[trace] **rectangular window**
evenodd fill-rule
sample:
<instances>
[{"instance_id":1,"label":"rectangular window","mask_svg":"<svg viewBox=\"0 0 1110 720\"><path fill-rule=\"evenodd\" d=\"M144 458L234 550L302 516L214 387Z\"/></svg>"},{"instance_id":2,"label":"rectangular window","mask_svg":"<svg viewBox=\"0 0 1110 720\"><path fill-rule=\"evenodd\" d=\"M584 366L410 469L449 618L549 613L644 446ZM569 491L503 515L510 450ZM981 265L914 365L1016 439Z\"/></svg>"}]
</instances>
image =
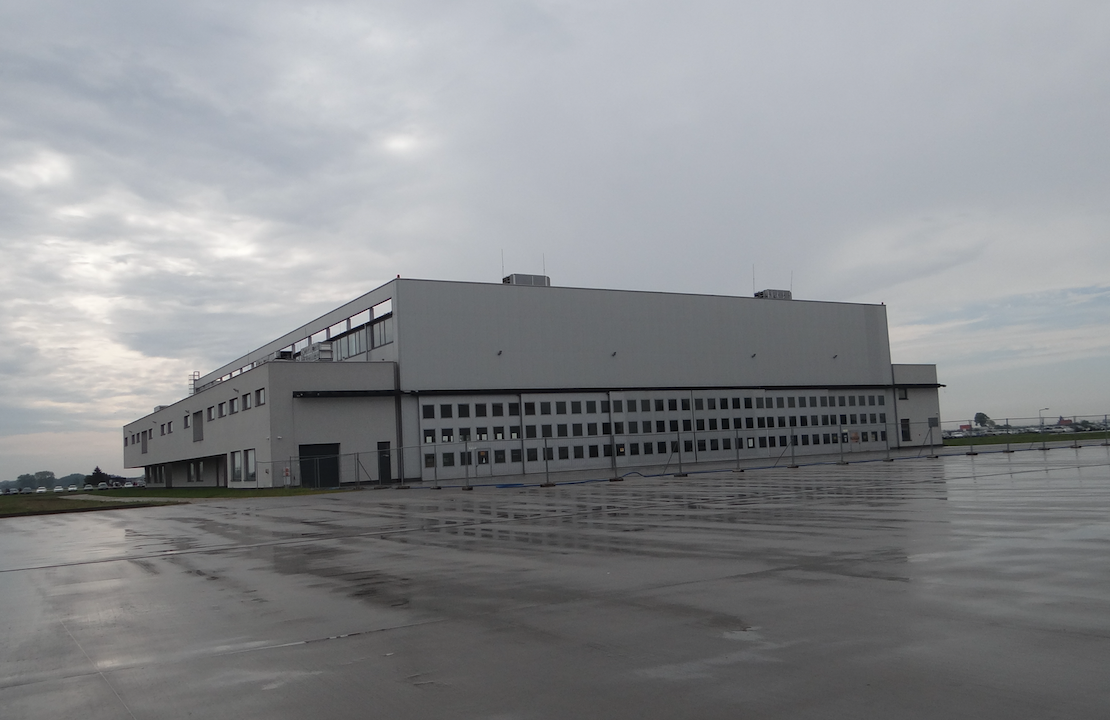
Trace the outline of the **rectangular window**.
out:
<instances>
[{"instance_id":1,"label":"rectangular window","mask_svg":"<svg viewBox=\"0 0 1110 720\"><path fill-rule=\"evenodd\" d=\"M190 421L191 420L190 415L186 414L184 417L183 422L183 427L188 430L191 426Z\"/></svg>"},{"instance_id":2,"label":"rectangular window","mask_svg":"<svg viewBox=\"0 0 1110 720\"><path fill-rule=\"evenodd\" d=\"M589 448L589 458L596 458L599 456L599 452L598 447L600 446L594 445L590 445Z\"/></svg>"},{"instance_id":3,"label":"rectangular window","mask_svg":"<svg viewBox=\"0 0 1110 720\"><path fill-rule=\"evenodd\" d=\"M473 453L470 451L459 452L459 461L461 465L469 466L474 464L473 457Z\"/></svg>"},{"instance_id":4,"label":"rectangular window","mask_svg":"<svg viewBox=\"0 0 1110 720\"><path fill-rule=\"evenodd\" d=\"M654 448L652 442L644 442L643 445L643 455L649 455L653 454L653 450Z\"/></svg>"},{"instance_id":5,"label":"rectangular window","mask_svg":"<svg viewBox=\"0 0 1110 720\"><path fill-rule=\"evenodd\" d=\"M611 412L610 403L607 399L600 402L600 412L604 414Z\"/></svg>"},{"instance_id":6,"label":"rectangular window","mask_svg":"<svg viewBox=\"0 0 1110 720\"><path fill-rule=\"evenodd\" d=\"M847 425L848 423L847 418L849 417L845 414L841 414L840 416L839 414L839 424L842 425Z\"/></svg>"},{"instance_id":7,"label":"rectangular window","mask_svg":"<svg viewBox=\"0 0 1110 720\"><path fill-rule=\"evenodd\" d=\"M759 409L763 409L764 407L764 398L762 397L757 397L756 399L755 397L756 408Z\"/></svg>"},{"instance_id":8,"label":"rectangular window","mask_svg":"<svg viewBox=\"0 0 1110 720\"><path fill-rule=\"evenodd\" d=\"M520 403L508 403L508 416L520 416Z\"/></svg>"},{"instance_id":9,"label":"rectangular window","mask_svg":"<svg viewBox=\"0 0 1110 720\"><path fill-rule=\"evenodd\" d=\"M537 437L537 427L534 425L529 425L525 427L525 435L527 439L533 439Z\"/></svg>"},{"instance_id":10,"label":"rectangular window","mask_svg":"<svg viewBox=\"0 0 1110 720\"><path fill-rule=\"evenodd\" d=\"M422 405L422 419L435 419L434 405L428 404Z\"/></svg>"},{"instance_id":11,"label":"rectangular window","mask_svg":"<svg viewBox=\"0 0 1110 720\"><path fill-rule=\"evenodd\" d=\"M494 450L494 464L504 464L506 461L506 457L505 450L501 449L497 450Z\"/></svg>"},{"instance_id":12,"label":"rectangular window","mask_svg":"<svg viewBox=\"0 0 1110 720\"><path fill-rule=\"evenodd\" d=\"M514 463L518 463L522 462L522 453L519 448L515 448L510 450L510 461Z\"/></svg>"},{"instance_id":13,"label":"rectangular window","mask_svg":"<svg viewBox=\"0 0 1110 720\"><path fill-rule=\"evenodd\" d=\"M557 433L558 437L568 437L568 424L559 424L557 427Z\"/></svg>"},{"instance_id":14,"label":"rectangular window","mask_svg":"<svg viewBox=\"0 0 1110 720\"><path fill-rule=\"evenodd\" d=\"M784 408L784 399L783 397L779 397L777 398L776 399L776 407L780 409Z\"/></svg>"},{"instance_id":15,"label":"rectangular window","mask_svg":"<svg viewBox=\"0 0 1110 720\"><path fill-rule=\"evenodd\" d=\"M166 426L163 422L160 426L160 435L164 436L166 433Z\"/></svg>"},{"instance_id":16,"label":"rectangular window","mask_svg":"<svg viewBox=\"0 0 1110 720\"><path fill-rule=\"evenodd\" d=\"M697 418L695 422L695 429L700 432L705 430L705 421L701 418Z\"/></svg>"},{"instance_id":17,"label":"rectangular window","mask_svg":"<svg viewBox=\"0 0 1110 720\"><path fill-rule=\"evenodd\" d=\"M876 403L880 406L885 406L885 397L884 395L880 395L877 397L878 403Z\"/></svg>"},{"instance_id":18,"label":"rectangular window","mask_svg":"<svg viewBox=\"0 0 1110 720\"><path fill-rule=\"evenodd\" d=\"M475 417L487 417L487 405L484 403L476 403L474 406L475 413Z\"/></svg>"},{"instance_id":19,"label":"rectangular window","mask_svg":"<svg viewBox=\"0 0 1110 720\"><path fill-rule=\"evenodd\" d=\"M494 403L491 405L492 415L496 417L500 417L504 415L504 407L502 403Z\"/></svg>"},{"instance_id":20,"label":"rectangular window","mask_svg":"<svg viewBox=\"0 0 1110 720\"><path fill-rule=\"evenodd\" d=\"M540 415L551 415L551 402L540 402Z\"/></svg>"},{"instance_id":21,"label":"rectangular window","mask_svg":"<svg viewBox=\"0 0 1110 720\"><path fill-rule=\"evenodd\" d=\"M479 441L483 441L488 440L488 427L477 427L475 433L475 439Z\"/></svg>"},{"instance_id":22,"label":"rectangular window","mask_svg":"<svg viewBox=\"0 0 1110 720\"><path fill-rule=\"evenodd\" d=\"M445 419L453 417L453 406L450 404L440 404L440 417Z\"/></svg>"},{"instance_id":23,"label":"rectangular window","mask_svg":"<svg viewBox=\"0 0 1110 720\"><path fill-rule=\"evenodd\" d=\"M665 421L659 420L656 423L656 432L661 433L666 431L666 426Z\"/></svg>"},{"instance_id":24,"label":"rectangular window","mask_svg":"<svg viewBox=\"0 0 1110 720\"><path fill-rule=\"evenodd\" d=\"M767 438L765 437L759 437L758 442L759 440L759 447L761 448L765 448L768 446L767 443Z\"/></svg>"},{"instance_id":25,"label":"rectangular window","mask_svg":"<svg viewBox=\"0 0 1110 720\"><path fill-rule=\"evenodd\" d=\"M494 440L505 440L505 435L504 426L496 426L493 428L494 436Z\"/></svg>"},{"instance_id":26,"label":"rectangular window","mask_svg":"<svg viewBox=\"0 0 1110 720\"><path fill-rule=\"evenodd\" d=\"M264 405L266 401L266 392L265 388L255 390L255 405L260 406Z\"/></svg>"},{"instance_id":27,"label":"rectangular window","mask_svg":"<svg viewBox=\"0 0 1110 720\"><path fill-rule=\"evenodd\" d=\"M744 427L748 429L753 429L753 418L748 417L744 419ZM740 418L736 418L734 424L735 429L740 427Z\"/></svg>"},{"instance_id":28,"label":"rectangular window","mask_svg":"<svg viewBox=\"0 0 1110 720\"><path fill-rule=\"evenodd\" d=\"M230 453L231 459L231 482L241 482L243 479L242 455L240 451L233 451Z\"/></svg>"},{"instance_id":29,"label":"rectangular window","mask_svg":"<svg viewBox=\"0 0 1110 720\"><path fill-rule=\"evenodd\" d=\"M912 437L910 421L908 418L901 418L900 423L901 435L902 441L911 441Z\"/></svg>"},{"instance_id":30,"label":"rectangular window","mask_svg":"<svg viewBox=\"0 0 1110 720\"><path fill-rule=\"evenodd\" d=\"M453 442L454 438L453 429L447 428L441 429L441 442L448 443Z\"/></svg>"},{"instance_id":31,"label":"rectangular window","mask_svg":"<svg viewBox=\"0 0 1110 720\"><path fill-rule=\"evenodd\" d=\"M423 431L424 439L424 443L427 444L435 443L435 429L426 429Z\"/></svg>"},{"instance_id":32,"label":"rectangular window","mask_svg":"<svg viewBox=\"0 0 1110 720\"><path fill-rule=\"evenodd\" d=\"M848 396L848 405L854 407L856 404L856 396L852 395L853 396Z\"/></svg>"},{"instance_id":33,"label":"rectangular window","mask_svg":"<svg viewBox=\"0 0 1110 720\"><path fill-rule=\"evenodd\" d=\"M706 401L706 406L708 410L717 410L716 403L716 398L708 398Z\"/></svg>"},{"instance_id":34,"label":"rectangular window","mask_svg":"<svg viewBox=\"0 0 1110 720\"><path fill-rule=\"evenodd\" d=\"M673 412L678 410L678 403L677 399L672 398L668 400L668 410Z\"/></svg>"},{"instance_id":35,"label":"rectangular window","mask_svg":"<svg viewBox=\"0 0 1110 720\"><path fill-rule=\"evenodd\" d=\"M215 418L215 406L209 406L207 409L207 420L212 422Z\"/></svg>"},{"instance_id":36,"label":"rectangular window","mask_svg":"<svg viewBox=\"0 0 1110 720\"><path fill-rule=\"evenodd\" d=\"M596 401L586 401L586 414L595 414L597 411L597 405Z\"/></svg>"},{"instance_id":37,"label":"rectangular window","mask_svg":"<svg viewBox=\"0 0 1110 720\"><path fill-rule=\"evenodd\" d=\"M567 403L564 401L558 401L554 404L556 405L556 414L563 415L567 414Z\"/></svg>"},{"instance_id":38,"label":"rectangular window","mask_svg":"<svg viewBox=\"0 0 1110 720\"><path fill-rule=\"evenodd\" d=\"M458 404L457 408L458 410L458 418L466 418L470 417L470 404Z\"/></svg>"},{"instance_id":39,"label":"rectangular window","mask_svg":"<svg viewBox=\"0 0 1110 720\"><path fill-rule=\"evenodd\" d=\"M560 446L558 449L558 459L563 460L569 459L569 446Z\"/></svg>"},{"instance_id":40,"label":"rectangular window","mask_svg":"<svg viewBox=\"0 0 1110 720\"><path fill-rule=\"evenodd\" d=\"M623 400L613 400L613 413L619 413L623 412Z\"/></svg>"},{"instance_id":41,"label":"rectangular window","mask_svg":"<svg viewBox=\"0 0 1110 720\"><path fill-rule=\"evenodd\" d=\"M424 468L432 468L436 467L436 457L434 453L425 453L424 456Z\"/></svg>"},{"instance_id":42,"label":"rectangular window","mask_svg":"<svg viewBox=\"0 0 1110 720\"><path fill-rule=\"evenodd\" d=\"M575 459L584 459L584 446L574 446L573 450Z\"/></svg>"},{"instance_id":43,"label":"rectangular window","mask_svg":"<svg viewBox=\"0 0 1110 720\"><path fill-rule=\"evenodd\" d=\"M442 454L442 467L453 467L455 464L455 453L451 452Z\"/></svg>"},{"instance_id":44,"label":"rectangular window","mask_svg":"<svg viewBox=\"0 0 1110 720\"><path fill-rule=\"evenodd\" d=\"M628 430L629 434L637 434L638 432L639 425L638 421L630 421L628 424Z\"/></svg>"},{"instance_id":45,"label":"rectangular window","mask_svg":"<svg viewBox=\"0 0 1110 720\"><path fill-rule=\"evenodd\" d=\"M167 434L172 434L173 432L173 423L172 421L168 421L166 425L167 429Z\"/></svg>"},{"instance_id":46,"label":"rectangular window","mask_svg":"<svg viewBox=\"0 0 1110 720\"><path fill-rule=\"evenodd\" d=\"M857 415L855 414L850 414L850 424L854 426L857 422Z\"/></svg>"},{"instance_id":47,"label":"rectangular window","mask_svg":"<svg viewBox=\"0 0 1110 720\"><path fill-rule=\"evenodd\" d=\"M793 408L795 407L795 398L792 396L787 398L787 403L788 407Z\"/></svg>"},{"instance_id":48,"label":"rectangular window","mask_svg":"<svg viewBox=\"0 0 1110 720\"><path fill-rule=\"evenodd\" d=\"M721 442L722 442L722 450L731 450L731 438L723 438Z\"/></svg>"},{"instance_id":49,"label":"rectangular window","mask_svg":"<svg viewBox=\"0 0 1110 720\"><path fill-rule=\"evenodd\" d=\"M548 438L552 437L552 424L545 424L541 426L542 433L542 437Z\"/></svg>"},{"instance_id":50,"label":"rectangular window","mask_svg":"<svg viewBox=\"0 0 1110 720\"><path fill-rule=\"evenodd\" d=\"M694 409L697 411L704 410L704 403L702 398L694 398ZM684 410L689 408L688 407L684 407Z\"/></svg>"},{"instance_id":51,"label":"rectangular window","mask_svg":"<svg viewBox=\"0 0 1110 720\"><path fill-rule=\"evenodd\" d=\"M753 399L750 397L745 397L743 401L743 405L744 409L753 409ZM733 398L733 409L739 409L739 406L737 402L738 398Z\"/></svg>"},{"instance_id":52,"label":"rectangular window","mask_svg":"<svg viewBox=\"0 0 1110 720\"><path fill-rule=\"evenodd\" d=\"M252 403L252 397L250 393L242 395L242 409L245 411L251 409Z\"/></svg>"},{"instance_id":53,"label":"rectangular window","mask_svg":"<svg viewBox=\"0 0 1110 720\"><path fill-rule=\"evenodd\" d=\"M510 439L520 439L521 435L521 426L510 426Z\"/></svg>"},{"instance_id":54,"label":"rectangular window","mask_svg":"<svg viewBox=\"0 0 1110 720\"><path fill-rule=\"evenodd\" d=\"M238 398L233 398L228 401L228 406L229 414L234 414L238 412Z\"/></svg>"},{"instance_id":55,"label":"rectangular window","mask_svg":"<svg viewBox=\"0 0 1110 720\"><path fill-rule=\"evenodd\" d=\"M572 432L575 437L579 437L583 435L583 424L579 423L572 424Z\"/></svg>"},{"instance_id":56,"label":"rectangular window","mask_svg":"<svg viewBox=\"0 0 1110 720\"><path fill-rule=\"evenodd\" d=\"M597 423L587 423L587 435L591 436L595 436L598 434L597 430L598 426Z\"/></svg>"},{"instance_id":57,"label":"rectangular window","mask_svg":"<svg viewBox=\"0 0 1110 720\"><path fill-rule=\"evenodd\" d=\"M221 401L218 405L218 417L222 418L226 416L226 403Z\"/></svg>"},{"instance_id":58,"label":"rectangular window","mask_svg":"<svg viewBox=\"0 0 1110 720\"><path fill-rule=\"evenodd\" d=\"M538 452L537 448L527 448L526 452L527 462L534 462L538 461Z\"/></svg>"},{"instance_id":59,"label":"rectangular window","mask_svg":"<svg viewBox=\"0 0 1110 720\"><path fill-rule=\"evenodd\" d=\"M202 412L198 411L192 414L192 418L193 442L203 441L203 417Z\"/></svg>"},{"instance_id":60,"label":"rectangular window","mask_svg":"<svg viewBox=\"0 0 1110 720\"><path fill-rule=\"evenodd\" d=\"M886 424L886 414L884 413L879 413L879 423L882 424Z\"/></svg>"},{"instance_id":61,"label":"rectangular window","mask_svg":"<svg viewBox=\"0 0 1110 720\"><path fill-rule=\"evenodd\" d=\"M789 426L792 427L796 427L797 425L797 416L790 416L789 419Z\"/></svg>"},{"instance_id":62,"label":"rectangular window","mask_svg":"<svg viewBox=\"0 0 1110 720\"><path fill-rule=\"evenodd\" d=\"M658 412L662 412L664 409L664 399L655 399L654 403L655 411Z\"/></svg>"},{"instance_id":63,"label":"rectangular window","mask_svg":"<svg viewBox=\"0 0 1110 720\"><path fill-rule=\"evenodd\" d=\"M256 467L256 456L255 449L244 450L244 456L245 474L244 478L246 482L254 482L257 480Z\"/></svg>"},{"instance_id":64,"label":"rectangular window","mask_svg":"<svg viewBox=\"0 0 1110 720\"><path fill-rule=\"evenodd\" d=\"M582 401L571 401L571 414L582 414Z\"/></svg>"},{"instance_id":65,"label":"rectangular window","mask_svg":"<svg viewBox=\"0 0 1110 720\"><path fill-rule=\"evenodd\" d=\"M689 453L693 452L693 440L684 440L684 452Z\"/></svg>"},{"instance_id":66,"label":"rectangular window","mask_svg":"<svg viewBox=\"0 0 1110 720\"><path fill-rule=\"evenodd\" d=\"M524 412L526 416L535 416L536 412L535 402L528 402L524 404Z\"/></svg>"},{"instance_id":67,"label":"rectangular window","mask_svg":"<svg viewBox=\"0 0 1110 720\"><path fill-rule=\"evenodd\" d=\"M618 435L624 434L624 422L616 422L614 425L614 433Z\"/></svg>"},{"instance_id":68,"label":"rectangular window","mask_svg":"<svg viewBox=\"0 0 1110 720\"><path fill-rule=\"evenodd\" d=\"M608 422L604 422L606 423L602 423L602 435L610 435L612 432L612 424Z\"/></svg>"},{"instance_id":69,"label":"rectangular window","mask_svg":"<svg viewBox=\"0 0 1110 720\"><path fill-rule=\"evenodd\" d=\"M612 444L606 444L602 446L603 450L604 457L612 457L613 448Z\"/></svg>"},{"instance_id":70,"label":"rectangular window","mask_svg":"<svg viewBox=\"0 0 1110 720\"><path fill-rule=\"evenodd\" d=\"M690 411L690 400L687 398L681 398L681 406L683 411Z\"/></svg>"}]
</instances>

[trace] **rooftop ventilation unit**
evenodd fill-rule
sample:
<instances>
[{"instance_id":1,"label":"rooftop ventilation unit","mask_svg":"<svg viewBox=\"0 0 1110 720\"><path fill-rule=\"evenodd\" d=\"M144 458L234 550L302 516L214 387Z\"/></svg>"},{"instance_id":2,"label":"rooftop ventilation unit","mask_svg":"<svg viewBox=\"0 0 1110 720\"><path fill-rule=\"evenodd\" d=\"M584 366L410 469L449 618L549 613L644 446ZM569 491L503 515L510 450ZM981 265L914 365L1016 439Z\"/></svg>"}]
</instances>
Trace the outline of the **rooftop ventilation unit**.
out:
<instances>
[{"instance_id":1,"label":"rooftop ventilation unit","mask_svg":"<svg viewBox=\"0 0 1110 720\"><path fill-rule=\"evenodd\" d=\"M784 300L792 300L792 293L790 290L770 289L765 289L765 290L754 293L754 298Z\"/></svg>"},{"instance_id":2,"label":"rooftop ventilation unit","mask_svg":"<svg viewBox=\"0 0 1110 720\"><path fill-rule=\"evenodd\" d=\"M515 274L511 274L503 278L503 284L549 287L551 285L549 276L541 275Z\"/></svg>"},{"instance_id":3,"label":"rooftop ventilation unit","mask_svg":"<svg viewBox=\"0 0 1110 720\"><path fill-rule=\"evenodd\" d=\"M297 360L303 362L331 362L333 359L331 342L321 342L311 344L304 348L301 352Z\"/></svg>"}]
</instances>

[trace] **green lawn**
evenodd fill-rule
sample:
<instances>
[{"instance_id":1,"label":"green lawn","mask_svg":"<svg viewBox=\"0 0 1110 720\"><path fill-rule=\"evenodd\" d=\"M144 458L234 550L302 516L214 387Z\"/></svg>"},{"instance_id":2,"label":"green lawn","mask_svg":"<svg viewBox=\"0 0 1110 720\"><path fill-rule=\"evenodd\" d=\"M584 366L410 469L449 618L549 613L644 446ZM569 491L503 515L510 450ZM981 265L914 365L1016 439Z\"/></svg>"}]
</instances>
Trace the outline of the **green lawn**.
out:
<instances>
[{"instance_id":1,"label":"green lawn","mask_svg":"<svg viewBox=\"0 0 1110 720\"><path fill-rule=\"evenodd\" d=\"M1105 442L1107 438L1107 431L1059 434L1049 433L1024 433L1016 435L998 435L969 438L955 438L945 439L943 445L948 446L987 445L1004 445L1008 442L1012 445L1023 445L1040 444L1042 440L1048 443L1055 443L1063 441L1071 442L1078 441L1082 443Z\"/></svg>"},{"instance_id":2,"label":"green lawn","mask_svg":"<svg viewBox=\"0 0 1110 720\"><path fill-rule=\"evenodd\" d=\"M90 511L136 507L155 506L158 503L144 502L139 503L122 501L118 502L96 501L74 499L60 494L48 493L49 494L11 495L0 496L0 517Z\"/></svg>"}]
</instances>

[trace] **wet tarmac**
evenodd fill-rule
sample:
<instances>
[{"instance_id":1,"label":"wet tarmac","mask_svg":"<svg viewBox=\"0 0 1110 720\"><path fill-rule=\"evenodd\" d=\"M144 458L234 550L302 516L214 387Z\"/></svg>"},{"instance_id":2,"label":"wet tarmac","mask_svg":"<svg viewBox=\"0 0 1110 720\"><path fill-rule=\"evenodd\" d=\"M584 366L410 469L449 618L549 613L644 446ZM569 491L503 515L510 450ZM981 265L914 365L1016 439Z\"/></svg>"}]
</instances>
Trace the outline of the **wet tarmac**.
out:
<instances>
[{"instance_id":1,"label":"wet tarmac","mask_svg":"<svg viewBox=\"0 0 1110 720\"><path fill-rule=\"evenodd\" d=\"M1110 715L1110 522L1110 450L1092 447L917 459L525 488L419 489L229 501L0 520L0 715L4 718L572 718L1104 718Z\"/></svg>"}]
</instances>

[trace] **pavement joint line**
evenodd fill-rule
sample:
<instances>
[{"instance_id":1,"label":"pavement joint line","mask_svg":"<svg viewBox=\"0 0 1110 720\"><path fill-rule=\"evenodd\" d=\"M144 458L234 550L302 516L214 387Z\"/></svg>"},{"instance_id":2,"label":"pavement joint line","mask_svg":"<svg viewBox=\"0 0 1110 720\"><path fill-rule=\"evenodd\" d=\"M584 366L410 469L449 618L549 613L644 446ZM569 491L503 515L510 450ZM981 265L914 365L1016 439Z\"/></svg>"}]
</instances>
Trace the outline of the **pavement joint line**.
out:
<instances>
[{"instance_id":1,"label":"pavement joint line","mask_svg":"<svg viewBox=\"0 0 1110 720\"><path fill-rule=\"evenodd\" d=\"M239 545L227 545L179 550L169 550L137 555L130 555L47 565L0 569L0 574L4 573L91 565L114 562L198 554L216 554L225 552L270 547L294 546L324 541L364 537L386 538L390 535L427 531L421 526L342 533L332 533L310 537L291 538ZM669 498L656 501L646 501L642 503L627 503L620 508L592 508L585 510L569 510L546 515L534 514L524 522L536 519L551 519L587 516L593 514L609 514L648 509L668 504ZM935 479L924 480L909 478L905 480L882 482L878 481L851 486L856 490L937 482ZM813 491L805 488L789 492L784 492L743 499L743 504L789 499ZM452 527L461 528L516 522L521 518L497 518L461 521ZM970 475L952 479L965 479L1012 474L1008 471L999 473ZM1031 468L1022 472L1044 472L1047 468ZM1106 463L1098 463L1087 467L1102 467ZM737 478L737 483L747 483L748 478L742 481ZM1056 469L1070 468L1075 466L1067 465ZM729 510L723 510L716 515L725 514ZM958 456L964 453L954 453L950 456ZM704 472L727 472L722 470ZM571 484L586 484L579 481ZM785 468L768 468L780 470Z\"/></svg>"},{"instance_id":2,"label":"pavement joint line","mask_svg":"<svg viewBox=\"0 0 1110 720\"><path fill-rule=\"evenodd\" d=\"M107 677L104 675L103 671L98 668L96 674L108 687L119 702L127 712L130 717L135 720L134 714ZM63 620L61 624L67 634L77 647L88 662L96 668L96 664L85 650L79 641L72 634Z\"/></svg>"}]
</instances>

